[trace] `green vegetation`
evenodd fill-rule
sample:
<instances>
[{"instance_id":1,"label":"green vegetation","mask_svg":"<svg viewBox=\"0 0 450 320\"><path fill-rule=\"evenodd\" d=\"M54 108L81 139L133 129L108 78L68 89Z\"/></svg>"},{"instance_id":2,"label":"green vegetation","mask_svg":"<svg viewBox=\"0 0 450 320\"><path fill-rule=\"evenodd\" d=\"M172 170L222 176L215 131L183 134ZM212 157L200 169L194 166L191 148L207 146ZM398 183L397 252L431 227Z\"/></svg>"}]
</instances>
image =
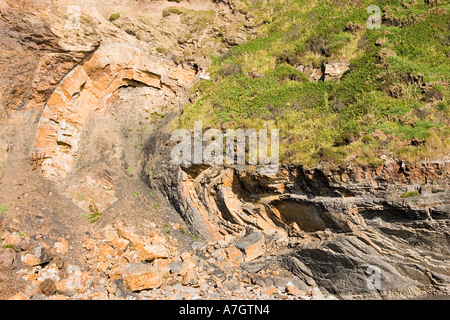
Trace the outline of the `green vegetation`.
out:
<instances>
[{"instance_id":1,"label":"green vegetation","mask_svg":"<svg viewBox=\"0 0 450 320\"><path fill-rule=\"evenodd\" d=\"M165 224L164 226L165 232L165 234L170 234L171 233L171 229L169 224Z\"/></svg>"},{"instance_id":2,"label":"green vegetation","mask_svg":"<svg viewBox=\"0 0 450 320\"><path fill-rule=\"evenodd\" d=\"M6 204L0 204L0 214L2 214L8 211L9 210L9 206Z\"/></svg>"},{"instance_id":3,"label":"green vegetation","mask_svg":"<svg viewBox=\"0 0 450 320\"><path fill-rule=\"evenodd\" d=\"M232 47L227 53L213 57L210 80L202 80L197 87L201 94L193 104L189 105L174 125L192 130L194 121L203 121L203 126L217 128L255 128L280 129L280 156L282 162L310 166L321 165L335 166L353 162L364 165L380 165L380 155L389 154L407 161L415 161L428 157L441 158L449 153L450 133L448 122L450 111L448 107L450 72L448 61L450 54L450 3L442 1L438 6L427 5L420 0L403 7L399 1L340 1L338 6L334 1L278 0L270 2L254 1L236 1L240 11L251 13L259 25L257 39ZM326 62L348 62L350 68L339 81L311 81L304 67L318 70ZM366 29L367 6L377 4L385 15L381 29Z\"/></svg>"},{"instance_id":4,"label":"green vegetation","mask_svg":"<svg viewBox=\"0 0 450 320\"><path fill-rule=\"evenodd\" d=\"M4 249L13 248L13 245L12 244L8 244L3 246Z\"/></svg>"},{"instance_id":5,"label":"green vegetation","mask_svg":"<svg viewBox=\"0 0 450 320\"><path fill-rule=\"evenodd\" d=\"M120 14L116 13L114 14L112 14L109 18L110 21L112 21L116 20L120 18Z\"/></svg>"},{"instance_id":6,"label":"green vegetation","mask_svg":"<svg viewBox=\"0 0 450 320\"><path fill-rule=\"evenodd\" d=\"M183 10L181 8L175 7L170 7L165 9L164 9L162 13L163 17L166 17L170 15L171 14L178 14L178 15L183 13Z\"/></svg>"},{"instance_id":7,"label":"green vegetation","mask_svg":"<svg viewBox=\"0 0 450 320\"><path fill-rule=\"evenodd\" d=\"M213 10L194 10L188 9L181 7L170 7L165 9L164 9L162 13L163 17L166 17L172 14L181 15L181 22L189 27L190 32L193 33L203 30L207 24L213 24L216 12Z\"/></svg>"},{"instance_id":8,"label":"green vegetation","mask_svg":"<svg viewBox=\"0 0 450 320\"><path fill-rule=\"evenodd\" d=\"M419 195L419 192L417 191L413 191L409 192L406 192L404 193L399 197L403 198L407 198L417 196Z\"/></svg>"},{"instance_id":9,"label":"green vegetation","mask_svg":"<svg viewBox=\"0 0 450 320\"><path fill-rule=\"evenodd\" d=\"M99 213L90 213L88 214L82 214L81 216L86 219L88 219L90 223L95 223L99 218L100 220L101 214Z\"/></svg>"},{"instance_id":10,"label":"green vegetation","mask_svg":"<svg viewBox=\"0 0 450 320\"><path fill-rule=\"evenodd\" d=\"M90 213L88 214L82 214L81 216L84 218L88 219L90 223L94 223L99 219L101 218L102 214L96 204L94 200L92 199L93 198L89 199L89 207Z\"/></svg>"},{"instance_id":11,"label":"green vegetation","mask_svg":"<svg viewBox=\"0 0 450 320\"><path fill-rule=\"evenodd\" d=\"M140 193L138 192L134 192L134 196L136 197L140 197Z\"/></svg>"},{"instance_id":12,"label":"green vegetation","mask_svg":"<svg viewBox=\"0 0 450 320\"><path fill-rule=\"evenodd\" d=\"M179 230L181 234L185 235L187 234L186 227L184 225L180 225Z\"/></svg>"},{"instance_id":13,"label":"green vegetation","mask_svg":"<svg viewBox=\"0 0 450 320\"><path fill-rule=\"evenodd\" d=\"M167 50L161 47L157 47L156 50L158 53L165 53L166 51Z\"/></svg>"},{"instance_id":14,"label":"green vegetation","mask_svg":"<svg viewBox=\"0 0 450 320\"><path fill-rule=\"evenodd\" d=\"M81 216L86 219L88 219L90 223L95 223L99 218L100 220L101 214L99 213L90 213L88 214L82 214Z\"/></svg>"}]
</instances>

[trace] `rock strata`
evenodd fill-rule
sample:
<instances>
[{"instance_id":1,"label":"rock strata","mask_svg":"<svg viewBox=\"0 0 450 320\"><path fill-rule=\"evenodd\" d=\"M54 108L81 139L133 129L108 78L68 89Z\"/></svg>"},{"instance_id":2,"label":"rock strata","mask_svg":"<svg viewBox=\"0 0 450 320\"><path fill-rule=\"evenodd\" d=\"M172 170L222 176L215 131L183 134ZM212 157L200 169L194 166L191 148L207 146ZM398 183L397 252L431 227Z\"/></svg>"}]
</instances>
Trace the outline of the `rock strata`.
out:
<instances>
[{"instance_id":1,"label":"rock strata","mask_svg":"<svg viewBox=\"0 0 450 320\"><path fill-rule=\"evenodd\" d=\"M378 167L355 167L332 169L309 169L292 166L282 166L277 173L268 175L254 166L232 166L228 167L197 165L182 167L171 164L166 152L157 137L154 152L147 165L150 183L164 192L192 228L207 238L213 240L222 239L226 235L245 236L247 228L263 233L271 241L290 241L292 250L286 255L284 266L295 274L305 285L317 285L328 293L345 298L360 296L365 297L388 297L420 295L431 291L448 292L450 271L448 267L448 246L450 207L450 161L407 164L403 162L386 162ZM381 271L381 291L372 290L367 284L367 270L374 266ZM261 246L256 249L249 244L254 242L247 239L235 245L245 253L245 261L249 261L259 254ZM438 252L434 251L436 247L443 248Z\"/></svg>"}]
</instances>

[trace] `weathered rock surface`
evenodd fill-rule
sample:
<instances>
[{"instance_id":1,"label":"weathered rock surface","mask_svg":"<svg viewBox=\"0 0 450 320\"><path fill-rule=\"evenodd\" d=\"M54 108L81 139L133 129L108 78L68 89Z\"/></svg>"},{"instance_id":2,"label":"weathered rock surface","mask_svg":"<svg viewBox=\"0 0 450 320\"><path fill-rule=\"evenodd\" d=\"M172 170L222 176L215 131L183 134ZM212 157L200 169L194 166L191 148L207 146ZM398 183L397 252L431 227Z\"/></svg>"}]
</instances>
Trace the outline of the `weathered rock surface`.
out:
<instances>
[{"instance_id":1,"label":"weathered rock surface","mask_svg":"<svg viewBox=\"0 0 450 320\"><path fill-rule=\"evenodd\" d=\"M258 232L255 232L237 241L235 245L238 249L242 250L245 254L245 262L251 261L259 257L265 253L265 246L264 237L262 233Z\"/></svg>"},{"instance_id":2,"label":"weathered rock surface","mask_svg":"<svg viewBox=\"0 0 450 320\"><path fill-rule=\"evenodd\" d=\"M0 122L0 170L1 204L9 202L8 212L0 215L0 227L7 226L8 233L0 239L7 248L0 248L0 296L13 299L266 299L270 298L291 299L410 297L425 294L449 294L449 162L404 163L388 162L377 168L354 167L331 170L286 166L270 176L258 168L247 166L175 166L170 163L170 127L166 126L187 100L196 80L209 78L206 68L210 62L204 53L223 53L232 45L242 43L251 37L254 22L232 1L190 1L179 4L168 1L139 3L146 15L145 19L129 12L115 21L108 21L110 8L102 12L101 1L81 1L79 25L73 25L65 1L22 1L2 0L0 4ZM185 228L162 227L174 212L169 207L162 210L156 189L164 193L192 229L208 240L196 242L192 252L182 251L176 239L167 235L171 232L190 234ZM340 79L348 68L347 63L327 63L322 66L298 66L312 81ZM80 208L91 213L91 198L95 200L103 225L92 225L80 216ZM401 19L384 14L383 23L399 26L420 21L420 17ZM117 216L133 218L146 232L145 236L117 221ZM156 232L155 220L167 234ZM201 29L196 26L197 20L207 21ZM246 75L257 79L261 74L250 72ZM142 185L148 179L154 190ZM145 201L144 191L153 201ZM180 12L188 8L183 20ZM174 5L178 10L165 10Z\"/></svg>"},{"instance_id":3,"label":"weathered rock surface","mask_svg":"<svg viewBox=\"0 0 450 320\"><path fill-rule=\"evenodd\" d=\"M44 176L51 178L65 177L72 172L75 163L82 132L91 112L105 108L105 102L118 88L136 83L142 85L152 87L162 91L169 98L175 97L177 92L189 89L193 82L196 72L170 61L153 56L144 50L122 43L111 43L103 45L97 49L90 59L70 72L61 82L47 102L40 120L38 131L36 135L36 150L46 155L42 167Z\"/></svg>"},{"instance_id":4,"label":"weathered rock surface","mask_svg":"<svg viewBox=\"0 0 450 320\"><path fill-rule=\"evenodd\" d=\"M47 296L50 296L56 293L56 286L53 280L51 279L47 279L40 283L39 288L41 292Z\"/></svg>"},{"instance_id":5,"label":"weathered rock surface","mask_svg":"<svg viewBox=\"0 0 450 320\"><path fill-rule=\"evenodd\" d=\"M158 288L161 284L162 280L161 276L154 268L147 264L141 263L132 263L124 267L122 271L122 275L125 285L132 291L141 291L139 290Z\"/></svg>"},{"instance_id":6,"label":"weathered rock surface","mask_svg":"<svg viewBox=\"0 0 450 320\"><path fill-rule=\"evenodd\" d=\"M233 166L227 167L200 165L181 167L172 164L166 152L171 146L163 146L157 139L165 140L163 131L154 140L155 146L147 168L151 184L164 192L180 213L193 228L208 239L220 239L229 234L243 236L247 227L258 230L274 240L283 242L289 234L292 251L286 254L284 266L293 272L307 285L318 285L326 292L344 298L363 296L375 298L380 297L412 296L434 292L448 293L450 276L448 243L449 239L450 195L450 163L446 161L411 164L388 162L376 168L352 168L329 170L311 169L289 166L283 167L275 174L266 175L263 170L249 166ZM369 266L375 266L381 273L381 290L372 290L367 284Z\"/></svg>"},{"instance_id":7,"label":"weathered rock surface","mask_svg":"<svg viewBox=\"0 0 450 320\"><path fill-rule=\"evenodd\" d=\"M0 248L0 266L5 267L10 267L13 263L15 255L13 251L10 249L8 249Z\"/></svg>"}]
</instances>

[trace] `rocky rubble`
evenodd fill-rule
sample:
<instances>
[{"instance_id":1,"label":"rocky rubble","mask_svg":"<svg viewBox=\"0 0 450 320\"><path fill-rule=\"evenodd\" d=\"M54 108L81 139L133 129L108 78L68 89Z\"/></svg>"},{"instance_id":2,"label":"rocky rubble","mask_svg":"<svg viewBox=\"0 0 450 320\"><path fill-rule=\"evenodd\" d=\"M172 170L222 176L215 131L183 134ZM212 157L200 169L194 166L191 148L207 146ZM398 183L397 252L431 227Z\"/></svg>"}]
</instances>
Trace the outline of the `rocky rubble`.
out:
<instances>
[{"instance_id":1,"label":"rocky rubble","mask_svg":"<svg viewBox=\"0 0 450 320\"><path fill-rule=\"evenodd\" d=\"M170 120L187 100L198 78L207 78L208 54L223 53L232 45L243 42L251 36L255 22L230 1L149 2L144 20L128 12L112 22L108 18L112 12L82 7L80 25L74 30L67 27L66 5L61 1L7 1L0 1L0 73L3 78L0 87L0 205L7 204L0 214L0 296L14 300L117 299L263 299L406 298L427 294L449 295L449 163L444 161L412 164L390 161L386 155L383 166L332 169L285 166L270 176L253 166L175 166L170 163ZM170 208L161 209L161 194L165 195L194 232L207 239L186 244L156 224L145 226L141 221L149 219L161 225L178 215ZM340 79L350 66L345 62L329 62L318 68L312 65L297 67L313 81ZM186 6L186 13L205 21L213 9L215 22L200 29L188 27L192 19L181 19L183 9L163 11L171 6ZM381 271L381 290L367 288L367 270L375 266ZM99 205L95 211L102 219L90 228L79 212L88 213L94 200ZM398 21L384 12L383 19L392 25L415 23L421 19ZM248 77L262 77L259 73L249 72ZM168 231L181 229L173 223ZM359 26L349 26L355 33Z\"/></svg>"},{"instance_id":2,"label":"rocky rubble","mask_svg":"<svg viewBox=\"0 0 450 320\"><path fill-rule=\"evenodd\" d=\"M305 300L323 298L319 288L304 287L293 278L292 274L280 268L276 255L277 246L267 241L261 233L252 233L241 239L233 237L217 242L209 242L193 241L189 250L182 251L176 238L155 229L145 236L136 234L132 229L120 222L115 224L104 227L93 237L87 237L83 242L85 255L83 265L73 265L65 260L65 255L58 252L62 242L56 242L54 247L44 242L35 249L25 250L16 243L14 248L0 249L1 270L7 268L14 271L15 277L20 277L25 283L23 290L11 296L10 300L55 300L80 299L84 300L125 299L259 299L301 299ZM20 245L34 246L36 242L26 237L20 237ZM15 233L2 234L3 243L8 243ZM30 259L23 257L30 255L38 258L30 263Z\"/></svg>"}]
</instances>

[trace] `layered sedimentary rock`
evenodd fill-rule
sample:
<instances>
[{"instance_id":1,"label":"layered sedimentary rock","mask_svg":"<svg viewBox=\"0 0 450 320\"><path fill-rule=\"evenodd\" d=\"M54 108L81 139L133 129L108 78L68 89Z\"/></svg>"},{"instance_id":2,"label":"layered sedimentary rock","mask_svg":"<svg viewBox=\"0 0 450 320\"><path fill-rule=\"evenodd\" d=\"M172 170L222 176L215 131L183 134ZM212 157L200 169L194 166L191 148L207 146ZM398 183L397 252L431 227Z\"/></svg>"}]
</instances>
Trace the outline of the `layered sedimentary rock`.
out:
<instances>
[{"instance_id":1,"label":"layered sedimentary rock","mask_svg":"<svg viewBox=\"0 0 450 320\"><path fill-rule=\"evenodd\" d=\"M216 166L196 165L184 167L173 165L167 152L167 137L154 138L155 148L146 168L152 185L159 187L193 228L207 238L218 239L228 234L243 235L249 227L276 239L281 239L287 235L291 236L293 249L285 258L285 266L307 283L316 283L327 292L343 297L367 296L376 297L393 297L397 294L412 296L431 291L446 292L449 288L450 270L449 266L450 166L449 161L409 164L392 162L376 167L359 167L331 170L309 169L293 166L284 166L276 173L267 175L260 168L249 166ZM367 269L374 265L381 273L381 290L370 291L367 286Z\"/></svg>"},{"instance_id":2,"label":"layered sedimentary rock","mask_svg":"<svg viewBox=\"0 0 450 320\"><path fill-rule=\"evenodd\" d=\"M46 157L42 165L44 176L54 179L66 177L72 170L76 161L78 148L83 128L91 113L106 107L105 102L118 88L126 86L148 86L162 91L165 96L174 98L179 92L181 94L192 86L196 71L181 65L176 65L173 61L153 56L144 50L121 43L110 43L102 46L94 53L90 59L70 72L61 82L49 99L42 114L36 136L36 150L41 153L45 153Z\"/></svg>"}]
</instances>

